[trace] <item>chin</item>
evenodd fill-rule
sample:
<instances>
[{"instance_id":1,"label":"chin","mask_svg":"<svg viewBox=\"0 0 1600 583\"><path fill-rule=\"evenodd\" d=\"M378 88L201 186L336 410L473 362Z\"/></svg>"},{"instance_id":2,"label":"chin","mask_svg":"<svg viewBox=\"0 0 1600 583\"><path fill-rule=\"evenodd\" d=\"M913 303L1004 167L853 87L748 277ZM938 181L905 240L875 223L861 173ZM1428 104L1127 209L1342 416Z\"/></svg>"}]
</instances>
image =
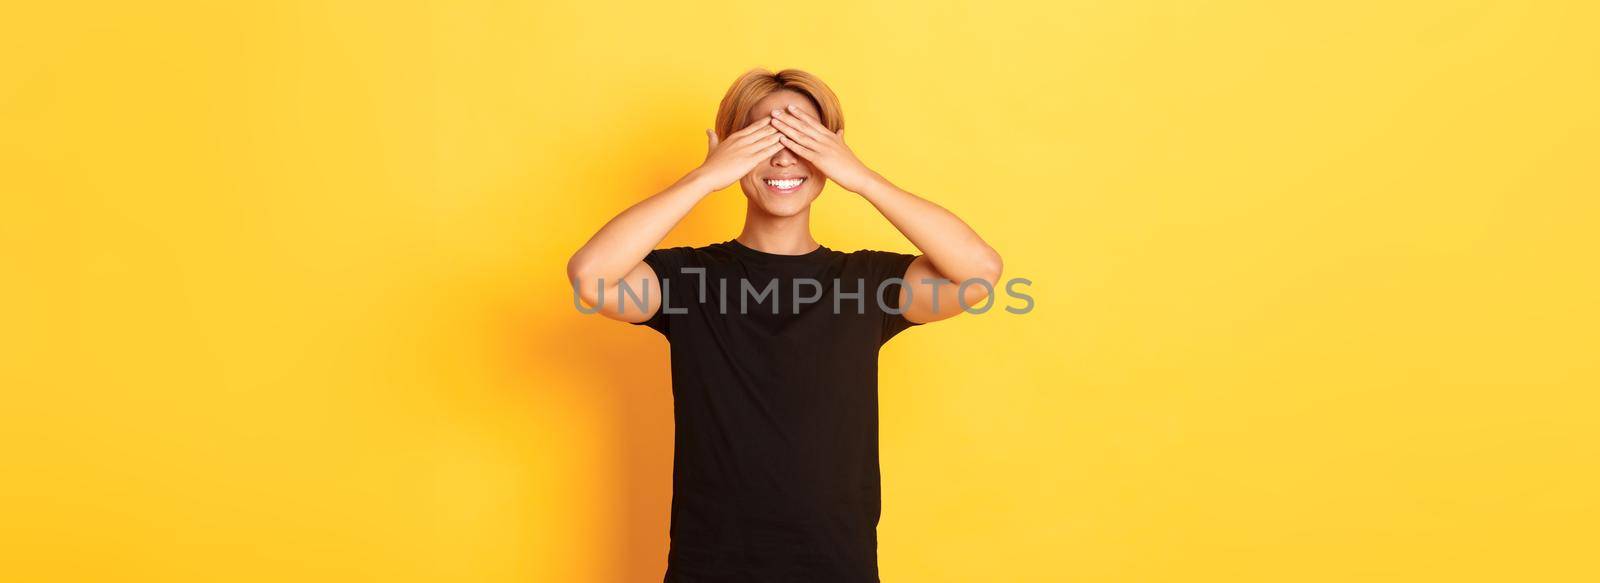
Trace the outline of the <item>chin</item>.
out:
<instances>
[{"instance_id":1,"label":"chin","mask_svg":"<svg viewBox=\"0 0 1600 583\"><path fill-rule=\"evenodd\" d=\"M751 194L747 188L745 193L748 199L752 201L766 214L776 217L791 217L804 213L820 193L815 189L808 189L790 194L774 195L766 193Z\"/></svg>"},{"instance_id":2,"label":"chin","mask_svg":"<svg viewBox=\"0 0 1600 583\"><path fill-rule=\"evenodd\" d=\"M794 205L774 206L767 206L763 205L763 210L771 216L785 218L796 216L802 213L807 209L809 205L793 206Z\"/></svg>"}]
</instances>

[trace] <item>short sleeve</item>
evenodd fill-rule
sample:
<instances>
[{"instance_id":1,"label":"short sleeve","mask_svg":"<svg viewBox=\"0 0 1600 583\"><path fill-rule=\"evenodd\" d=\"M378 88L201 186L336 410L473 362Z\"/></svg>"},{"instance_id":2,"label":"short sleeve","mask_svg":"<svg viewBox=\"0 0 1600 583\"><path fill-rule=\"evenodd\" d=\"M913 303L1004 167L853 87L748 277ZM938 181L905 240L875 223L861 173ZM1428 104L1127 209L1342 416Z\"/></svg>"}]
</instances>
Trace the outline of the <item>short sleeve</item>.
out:
<instances>
[{"instance_id":1,"label":"short sleeve","mask_svg":"<svg viewBox=\"0 0 1600 583\"><path fill-rule=\"evenodd\" d=\"M910 265L919 256L910 254L881 251L872 251L867 254L869 261L869 270L873 279L873 289L882 289L879 305L889 310L883 310L880 344L885 343L899 333L913 326L921 325L905 318L903 314L905 307L900 305L900 298L905 276ZM891 279L895 281L886 285Z\"/></svg>"},{"instance_id":2,"label":"short sleeve","mask_svg":"<svg viewBox=\"0 0 1600 583\"><path fill-rule=\"evenodd\" d=\"M694 249L690 247L676 247L651 250L642 260L655 272L659 285L659 290L650 290L654 293L663 293L662 302L648 320L633 324L647 326L669 337L669 317L661 307L667 305L666 293L675 290L689 289L676 281L683 278L682 268L689 266ZM682 305L681 300L671 305Z\"/></svg>"}]
</instances>

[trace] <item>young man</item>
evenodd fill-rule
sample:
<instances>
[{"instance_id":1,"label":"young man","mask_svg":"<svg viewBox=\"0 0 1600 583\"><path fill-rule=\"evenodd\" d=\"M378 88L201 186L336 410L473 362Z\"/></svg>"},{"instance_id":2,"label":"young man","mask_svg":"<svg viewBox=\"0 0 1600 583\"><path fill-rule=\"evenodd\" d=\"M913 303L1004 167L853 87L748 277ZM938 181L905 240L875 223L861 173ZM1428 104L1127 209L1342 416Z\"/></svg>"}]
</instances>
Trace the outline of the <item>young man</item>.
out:
<instances>
[{"instance_id":1,"label":"young man","mask_svg":"<svg viewBox=\"0 0 1600 583\"><path fill-rule=\"evenodd\" d=\"M983 302L1001 276L1001 257L959 218L937 205L898 188L860 162L844 142L838 98L819 79L800 70L769 72L757 69L738 78L721 103L705 162L667 189L632 206L606 224L569 261L568 275L580 300L610 318L651 327L669 338L676 427L668 582L877 582L876 527L880 511L876 382L878 349L907 327L951 317ZM879 251L839 252L817 244L810 232L810 207L827 179L867 200L922 252L921 256ZM699 200L738 181L749 203L743 230L735 239L702 247L654 248Z\"/></svg>"}]
</instances>

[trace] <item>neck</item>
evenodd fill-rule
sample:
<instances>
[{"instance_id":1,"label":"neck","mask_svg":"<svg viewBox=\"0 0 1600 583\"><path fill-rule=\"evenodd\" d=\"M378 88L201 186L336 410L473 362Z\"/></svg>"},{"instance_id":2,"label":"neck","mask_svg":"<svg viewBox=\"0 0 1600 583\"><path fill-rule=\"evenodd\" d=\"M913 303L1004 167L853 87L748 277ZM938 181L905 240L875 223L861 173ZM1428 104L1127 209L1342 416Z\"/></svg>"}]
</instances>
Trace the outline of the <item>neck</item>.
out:
<instances>
[{"instance_id":1,"label":"neck","mask_svg":"<svg viewBox=\"0 0 1600 583\"><path fill-rule=\"evenodd\" d=\"M793 216L781 217L765 213L752 202L747 209L746 219L742 232L735 240L749 248L768 253L786 255L801 255L816 250L819 245L811 235L809 227L809 208Z\"/></svg>"}]
</instances>

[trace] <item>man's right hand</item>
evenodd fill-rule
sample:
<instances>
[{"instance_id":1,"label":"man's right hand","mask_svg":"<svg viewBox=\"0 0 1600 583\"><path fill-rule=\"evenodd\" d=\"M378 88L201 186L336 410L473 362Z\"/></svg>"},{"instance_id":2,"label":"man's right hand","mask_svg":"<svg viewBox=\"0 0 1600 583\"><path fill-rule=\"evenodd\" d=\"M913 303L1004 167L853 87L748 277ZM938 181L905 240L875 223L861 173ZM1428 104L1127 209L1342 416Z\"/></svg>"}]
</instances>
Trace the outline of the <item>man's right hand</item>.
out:
<instances>
[{"instance_id":1,"label":"man's right hand","mask_svg":"<svg viewBox=\"0 0 1600 583\"><path fill-rule=\"evenodd\" d=\"M714 130L707 130L708 140L708 153L704 163L693 172L712 191L720 190L731 185L750 172L760 162L769 158L784 147L779 141L781 134L771 124L770 116L762 116L759 120L728 136L726 140L719 140Z\"/></svg>"}]
</instances>

